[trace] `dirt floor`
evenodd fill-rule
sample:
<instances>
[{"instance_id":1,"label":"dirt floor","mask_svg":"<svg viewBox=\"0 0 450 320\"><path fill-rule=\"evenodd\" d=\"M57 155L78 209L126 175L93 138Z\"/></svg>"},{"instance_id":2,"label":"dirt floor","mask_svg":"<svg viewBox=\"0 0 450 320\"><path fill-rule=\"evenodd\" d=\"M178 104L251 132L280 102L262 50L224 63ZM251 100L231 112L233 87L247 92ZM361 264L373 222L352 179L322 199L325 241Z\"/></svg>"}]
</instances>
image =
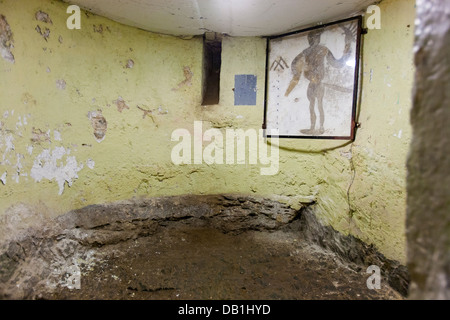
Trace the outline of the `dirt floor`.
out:
<instances>
[{"instance_id":1,"label":"dirt floor","mask_svg":"<svg viewBox=\"0 0 450 320\"><path fill-rule=\"evenodd\" d=\"M297 299L402 299L402 296L382 280L380 290L368 290L366 282L369 276L364 269L347 264L333 253L313 244L304 241L293 232L288 230L279 230L271 232L247 231L236 235L224 233L216 229L174 222L152 235L105 246L96 249L96 263L80 263L81 276L79 289L58 286L54 292L41 292L38 299L185 299L193 300L202 299L268 299L272 300Z\"/></svg>"},{"instance_id":2,"label":"dirt floor","mask_svg":"<svg viewBox=\"0 0 450 320\"><path fill-rule=\"evenodd\" d=\"M402 299L407 296L409 276L406 267L385 257L372 246L350 235L343 235L329 226L322 225L316 217L313 204L296 209L284 203L268 199L237 195L213 195L203 196L188 195L184 196L129 200L116 203L89 206L69 212L39 226L13 233L0 249L0 299L104 299L226 300L347 299ZM381 288L372 290L367 287L367 281L370 276L366 271L370 265L379 266L381 274Z\"/></svg>"}]
</instances>

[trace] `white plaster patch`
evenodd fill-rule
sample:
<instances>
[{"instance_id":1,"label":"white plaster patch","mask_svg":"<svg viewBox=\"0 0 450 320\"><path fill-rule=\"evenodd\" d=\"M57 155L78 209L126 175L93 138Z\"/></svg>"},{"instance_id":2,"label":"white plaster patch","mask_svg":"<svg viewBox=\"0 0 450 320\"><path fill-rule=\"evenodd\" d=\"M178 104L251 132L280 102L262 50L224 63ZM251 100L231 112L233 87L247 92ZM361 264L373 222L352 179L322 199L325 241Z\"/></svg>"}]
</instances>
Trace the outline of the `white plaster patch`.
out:
<instances>
[{"instance_id":1,"label":"white plaster patch","mask_svg":"<svg viewBox=\"0 0 450 320\"><path fill-rule=\"evenodd\" d=\"M16 154L17 161L16 162L16 171L12 177L16 182L17 183L19 183L19 179L21 170L22 170L23 166L21 162L21 159L25 157L21 154Z\"/></svg>"},{"instance_id":2,"label":"white plaster patch","mask_svg":"<svg viewBox=\"0 0 450 320\"><path fill-rule=\"evenodd\" d=\"M57 147L51 151L45 148L35 159L30 175L36 182L40 182L43 179L54 180L58 183L59 189L59 195L63 194L65 182L67 182L70 188L74 179L78 178L77 173L83 168L83 164L78 164L74 156L67 156L71 151L67 150L63 147ZM67 155L65 165L62 158ZM60 165L58 166L57 161Z\"/></svg>"},{"instance_id":3,"label":"white plaster patch","mask_svg":"<svg viewBox=\"0 0 450 320\"><path fill-rule=\"evenodd\" d=\"M94 160L90 159L89 158L86 162L87 167L91 169L94 169L95 164Z\"/></svg>"},{"instance_id":4,"label":"white plaster patch","mask_svg":"<svg viewBox=\"0 0 450 320\"><path fill-rule=\"evenodd\" d=\"M27 151L29 155L31 155L33 151L33 147L34 146L31 145L27 146Z\"/></svg>"},{"instance_id":5,"label":"white plaster patch","mask_svg":"<svg viewBox=\"0 0 450 320\"><path fill-rule=\"evenodd\" d=\"M15 149L14 144L13 145L14 138L12 134L8 134L10 135L5 135L4 138L6 148L4 152L6 154L11 151Z\"/></svg>"},{"instance_id":6,"label":"white plaster patch","mask_svg":"<svg viewBox=\"0 0 450 320\"><path fill-rule=\"evenodd\" d=\"M19 183L19 175L16 171L12 177L13 181L14 179L16 183Z\"/></svg>"},{"instance_id":7,"label":"white plaster patch","mask_svg":"<svg viewBox=\"0 0 450 320\"><path fill-rule=\"evenodd\" d=\"M25 157L21 154L18 154L16 155L17 157L16 167L19 172L23 167L21 163L21 159L22 159Z\"/></svg>"},{"instance_id":8,"label":"white plaster patch","mask_svg":"<svg viewBox=\"0 0 450 320\"><path fill-rule=\"evenodd\" d=\"M6 182L7 172L4 172L0 178L0 181L4 184L2 185L6 185Z\"/></svg>"},{"instance_id":9,"label":"white plaster patch","mask_svg":"<svg viewBox=\"0 0 450 320\"><path fill-rule=\"evenodd\" d=\"M9 160L8 158L11 151L15 150L14 142L13 144L14 139L13 135L11 133L7 134L2 134L2 132L0 132L0 147L4 147L4 149L2 153L2 164L10 164Z\"/></svg>"},{"instance_id":10,"label":"white plaster patch","mask_svg":"<svg viewBox=\"0 0 450 320\"><path fill-rule=\"evenodd\" d=\"M54 140L57 141L62 141L61 135L59 131L55 130L54 131Z\"/></svg>"},{"instance_id":11,"label":"white plaster patch","mask_svg":"<svg viewBox=\"0 0 450 320\"><path fill-rule=\"evenodd\" d=\"M401 139L402 135L402 131L401 128L397 134L394 134L394 136L400 139Z\"/></svg>"},{"instance_id":12,"label":"white plaster patch","mask_svg":"<svg viewBox=\"0 0 450 320\"><path fill-rule=\"evenodd\" d=\"M22 119L21 121L21 116L18 117L18 122L16 124L16 130L18 130L18 126L19 127L23 126Z\"/></svg>"},{"instance_id":13,"label":"white plaster patch","mask_svg":"<svg viewBox=\"0 0 450 320\"><path fill-rule=\"evenodd\" d=\"M158 109L158 113L162 115L163 114L168 114L169 111L166 109L167 110L163 110L162 106L159 106Z\"/></svg>"},{"instance_id":14,"label":"white plaster patch","mask_svg":"<svg viewBox=\"0 0 450 320\"><path fill-rule=\"evenodd\" d=\"M56 80L56 87L61 90L64 90L66 87L66 83L64 79L60 79Z\"/></svg>"}]
</instances>

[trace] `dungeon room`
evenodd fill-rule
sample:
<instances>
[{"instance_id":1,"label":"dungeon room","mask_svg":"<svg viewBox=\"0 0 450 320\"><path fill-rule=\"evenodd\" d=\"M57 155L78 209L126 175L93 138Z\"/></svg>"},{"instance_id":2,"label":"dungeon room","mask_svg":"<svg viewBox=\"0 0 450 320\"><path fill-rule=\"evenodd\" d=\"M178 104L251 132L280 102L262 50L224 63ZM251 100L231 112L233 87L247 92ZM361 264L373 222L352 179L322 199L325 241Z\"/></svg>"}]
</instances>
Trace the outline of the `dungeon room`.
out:
<instances>
[{"instance_id":1,"label":"dungeon room","mask_svg":"<svg viewBox=\"0 0 450 320\"><path fill-rule=\"evenodd\" d=\"M450 1L435 0L0 0L0 300L425 300L450 300L450 59Z\"/></svg>"}]
</instances>

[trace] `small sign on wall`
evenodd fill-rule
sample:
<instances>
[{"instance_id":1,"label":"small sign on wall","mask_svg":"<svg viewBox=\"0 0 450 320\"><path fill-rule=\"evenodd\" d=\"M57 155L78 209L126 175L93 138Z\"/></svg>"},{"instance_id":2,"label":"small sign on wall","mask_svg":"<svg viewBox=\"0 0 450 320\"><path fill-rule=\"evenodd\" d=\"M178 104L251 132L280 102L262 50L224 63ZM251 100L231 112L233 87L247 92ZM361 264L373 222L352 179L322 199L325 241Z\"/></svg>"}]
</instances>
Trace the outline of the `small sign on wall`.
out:
<instances>
[{"instance_id":1,"label":"small sign on wall","mask_svg":"<svg viewBox=\"0 0 450 320\"><path fill-rule=\"evenodd\" d=\"M234 103L234 105L256 105L256 93L257 91L256 87L257 83L257 75L235 75Z\"/></svg>"}]
</instances>

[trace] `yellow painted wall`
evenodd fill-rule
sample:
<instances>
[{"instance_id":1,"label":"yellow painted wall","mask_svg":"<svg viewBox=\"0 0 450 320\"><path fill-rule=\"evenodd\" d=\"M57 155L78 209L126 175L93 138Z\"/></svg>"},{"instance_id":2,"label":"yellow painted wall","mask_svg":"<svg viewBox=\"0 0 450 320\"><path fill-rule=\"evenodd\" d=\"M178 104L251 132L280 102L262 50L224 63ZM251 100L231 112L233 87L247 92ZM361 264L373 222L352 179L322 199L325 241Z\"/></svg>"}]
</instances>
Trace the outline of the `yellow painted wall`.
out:
<instances>
[{"instance_id":1,"label":"yellow painted wall","mask_svg":"<svg viewBox=\"0 0 450 320\"><path fill-rule=\"evenodd\" d=\"M354 212L350 231L365 241L375 243L387 256L405 258L406 162L411 136L410 114L414 71L413 58L414 25L415 17L415 0L386 0L380 3L382 24L380 30L370 30L364 38L364 73L362 85L362 100L360 119L362 126L353 147L353 151L356 176L351 189L350 201Z\"/></svg>"},{"instance_id":2,"label":"yellow painted wall","mask_svg":"<svg viewBox=\"0 0 450 320\"><path fill-rule=\"evenodd\" d=\"M280 140L280 167L277 175L265 176L260 174L260 165L173 165L170 152L177 143L170 140L174 129L184 128L193 133L194 121L203 121L203 130L214 127L225 132L225 128L260 129L263 120L264 100L265 40L258 38L227 38L223 39L220 105L201 106L202 39L194 38L189 40L154 34L120 24L82 11L81 30L69 30L66 26L66 3L41 0L0 0L0 14L4 15L13 33L15 64L0 58L0 178L0 232L15 225L35 223L41 217L53 217L86 205L140 197L187 194L230 193L256 194L279 199L295 204L316 200L319 218L344 233L351 233L376 246L389 257L405 261L404 223L405 211L405 162L410 133L408 116L412 83L412 50L414 15L414 0L386 0L380 4L382 11L382 30L369 30L364 45L360 128L354 144L341 147L343 141ZM234 106L234 74L253 74L257 76L257 106ZM101 113L107 123L106 135L100 143L96 139L90 118ZM37 10L46 11L52 20L52 24L35 20ZM37 26L51 30L47 40L35 30ZM129 58L135 62L132 68L125 67Z\"/></svg>"}]
</instances>

